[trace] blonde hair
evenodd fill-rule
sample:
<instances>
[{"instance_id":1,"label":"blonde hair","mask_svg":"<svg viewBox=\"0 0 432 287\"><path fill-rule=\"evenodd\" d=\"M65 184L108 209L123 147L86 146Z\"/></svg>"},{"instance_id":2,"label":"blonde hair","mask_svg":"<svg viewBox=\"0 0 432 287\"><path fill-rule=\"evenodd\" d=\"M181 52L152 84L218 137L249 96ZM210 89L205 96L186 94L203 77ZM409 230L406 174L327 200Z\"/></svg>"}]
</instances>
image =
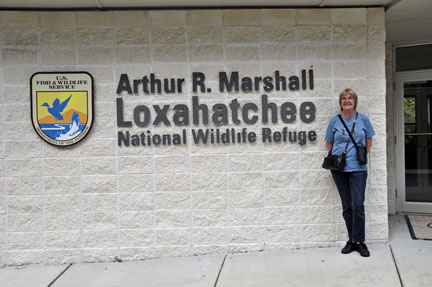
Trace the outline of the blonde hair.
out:
<instances>
[{"instance_id":1,"label":"blonde hair","mask_svg":"<svg viewBox=\"0 0 432 287\"><path fill-rule=\"evenodd\" d=\"M349 95L353 98L354 102L354 110L356 110L357 105L358 101L358 97L355 91L349 88L345 88L339 95L339 104L341 108L341 112L343 110L342 107L342 100L343 96L348 95Z\"/></svg>"}]
</instances>

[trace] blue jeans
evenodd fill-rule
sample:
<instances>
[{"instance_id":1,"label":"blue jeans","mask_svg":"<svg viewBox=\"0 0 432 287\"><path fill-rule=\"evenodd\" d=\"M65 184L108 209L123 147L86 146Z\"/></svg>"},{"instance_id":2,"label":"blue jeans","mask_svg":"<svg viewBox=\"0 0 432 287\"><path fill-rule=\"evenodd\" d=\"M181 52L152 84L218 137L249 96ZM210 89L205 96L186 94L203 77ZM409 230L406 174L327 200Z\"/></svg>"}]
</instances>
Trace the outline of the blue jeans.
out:
<instances>
[{"instance_id":1,"label":"blue jeans","mask_svg":"<svg viewBox=\"0 0 432 287\"><path fill-rule=\"evenodd\" d=\"M365 215L364 206L366 183L367 175L367 171L344 172L331 170L332 175L340 195L343 209L343 215L348 233L349 240L353 242L365 242Z\"/></svg>"}]
</instances>

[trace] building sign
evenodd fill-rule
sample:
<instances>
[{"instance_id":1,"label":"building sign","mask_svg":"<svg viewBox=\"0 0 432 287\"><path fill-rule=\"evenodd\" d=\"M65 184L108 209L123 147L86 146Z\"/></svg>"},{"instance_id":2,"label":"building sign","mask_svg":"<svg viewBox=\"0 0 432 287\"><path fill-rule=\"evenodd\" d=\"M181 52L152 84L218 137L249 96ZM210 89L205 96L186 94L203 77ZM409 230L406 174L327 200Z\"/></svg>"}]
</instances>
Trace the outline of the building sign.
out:
<instances>
[{"instance_id":1,"label":"building sign","mask_svg":"<svg viewBox=\"0 0 432 287\"><path fill-rule=\"evenodd\" d=\"M31 114L33 126L40 137L48 143L58 146L68 146L77 143L83 139L89 132L93 123L93 78L88 72L42 72L33 74L30 80L31 90Z\"/></svg>"},{"instance_id":2,"label":"building sign","mask_svg":"<svg viewBox=\"0 0 432 287\"><path fill-rule=\"evenodd\" d=\"M164 126L190 127L192 144L223 144L252 143L259 140L264 143L279 142L295 142L303 146L309 141L315 141L317 136L315 131L297 131L290 129L289 125L299 120L308 124L315 120L316 108L314 104L308 101L302 102L298 105L289 101L278 104L272 101L270 96L273 91L286 91L287 93L309 89L314 90L314 74L312 68L308 70L301 70L301 76L293 75L283 75L277 70L269 76L242 77L237 71L229 72L219 72L219 92L234 92L240 94L250 92L262 92L260 103L243 102L235 98L228 103L219 103L209 106L201 101L196 93L212 93L211 87L206 86L206 75L201 72L192 72L192 92L196 95L192 96L191 105L178 104L174 105L138 105L134 107L132 113L125 111L122 96L126 94L140 96L145 95L184 93L185 78L160 78L152 73L136 79L129 78L128 74L121 74L117 87L116 109L117 113L117 126L122 129L118 132L118 146L137 146L182 145L187 144L187 129L183 129L179 133L161 134L152 131L151 126L157 127ZM268 125L276 124L280 121L288 126L278 129L270 127L262 127L261 134L248 130L247 126L259 124ZM143 130L137 133L126 130L134 125ZM215 127L200 128L201 125L207 126L210 124ZM127 114L133 114L128 119Z\"/></svg>"}]
</instances>

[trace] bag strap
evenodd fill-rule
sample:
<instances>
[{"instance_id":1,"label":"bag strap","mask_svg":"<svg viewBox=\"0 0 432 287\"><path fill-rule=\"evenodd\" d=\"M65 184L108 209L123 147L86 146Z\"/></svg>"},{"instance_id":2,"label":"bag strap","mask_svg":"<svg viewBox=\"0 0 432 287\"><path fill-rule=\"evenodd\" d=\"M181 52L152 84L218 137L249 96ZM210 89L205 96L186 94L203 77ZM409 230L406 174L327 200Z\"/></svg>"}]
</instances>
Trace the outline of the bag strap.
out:
<instances>
[{"instance_id":1,"label":"bag strap","mask_svg":"<svg viewBox=\"0 0 432 287\"><path fill-rule=\"evenodd\" d=\"M352 134L348 128L346 124L342 118L340 114L338 116L340 120L344 126L348 133L357 150L358 150L358 147L352 135ZM356 116L354 120L354 124L353 125L352 130L353 132L357 121L358 114L356 111ZM347 145L348 147L348 144Z\"/></svg>"}]
</instances>

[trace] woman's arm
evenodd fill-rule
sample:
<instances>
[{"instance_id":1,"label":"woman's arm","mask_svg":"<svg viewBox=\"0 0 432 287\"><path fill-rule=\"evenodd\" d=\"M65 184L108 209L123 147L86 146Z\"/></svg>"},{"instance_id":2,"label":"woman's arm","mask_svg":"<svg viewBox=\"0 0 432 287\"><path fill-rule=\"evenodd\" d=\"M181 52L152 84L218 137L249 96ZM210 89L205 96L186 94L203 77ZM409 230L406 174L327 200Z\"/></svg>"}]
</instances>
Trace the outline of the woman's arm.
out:
<instances>
[{"instance_id":1,"label":"woman's arm","mask_svg":"<svg viewBox=\"0 0 432 287\"><path fill-rule=\"evenodd\" d=\"M334 144L330 142L326 142L326 146L329 152L330 150L331 152L333 145Z\"/></svg>"},{"instance_id":2,"label":"woman's arm","mask_svg":"<svg viewBox=\"0 0 432 287\"><path fill-rule=\"evenodd\" d=\"M366 149L367 153L369 153L372 146L372 138L367 138L366 141Z\"/></svg>"}]
</instances>

